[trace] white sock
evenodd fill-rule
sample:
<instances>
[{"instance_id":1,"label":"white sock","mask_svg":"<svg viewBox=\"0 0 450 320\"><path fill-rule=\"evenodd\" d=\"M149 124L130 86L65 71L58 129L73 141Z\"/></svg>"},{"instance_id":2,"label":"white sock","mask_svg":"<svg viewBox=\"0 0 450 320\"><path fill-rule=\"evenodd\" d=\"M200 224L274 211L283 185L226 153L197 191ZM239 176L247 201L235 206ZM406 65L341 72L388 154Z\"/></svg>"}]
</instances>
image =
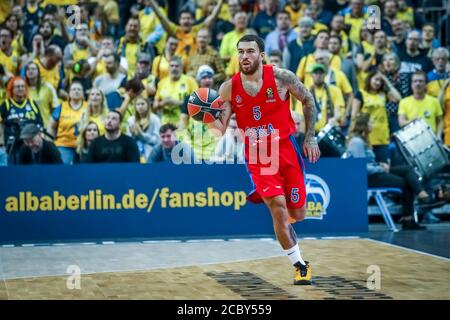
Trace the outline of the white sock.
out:
<instances>
[{"instance_id":1,"label":"white sock","mask_svg":"<svg viewBox=\"0 0 450 320\"><path fill-rule=\"evenodd\" d=\"M300 249L297 243L292 248L285 250L284 251L291 261L291 262L294 266L297 262L299 262L303 265L307 265L306 264L302 258L301 256Z\"/></svg>"}]
</instances>

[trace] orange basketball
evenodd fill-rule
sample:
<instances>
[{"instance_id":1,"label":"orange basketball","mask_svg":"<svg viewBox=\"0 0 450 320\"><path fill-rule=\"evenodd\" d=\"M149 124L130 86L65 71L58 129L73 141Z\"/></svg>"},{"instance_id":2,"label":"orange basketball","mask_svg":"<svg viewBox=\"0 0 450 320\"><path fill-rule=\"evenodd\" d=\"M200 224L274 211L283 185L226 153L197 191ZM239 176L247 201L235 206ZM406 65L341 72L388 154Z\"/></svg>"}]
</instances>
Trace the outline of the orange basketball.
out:
<instances>
[{"instance_id":1,"label":"orange basketball","mask_svg":"<svg viewBox=\"0 0 450 320\"><path fill-rule=\"evenodd\" d=\"M204 123L210 123L214 121L219 118L224 108L223 103L217 91L207 88L199 88L190 95L187 107L189 115L196 121L200 121Z\"/></svg>"}]
</instances>

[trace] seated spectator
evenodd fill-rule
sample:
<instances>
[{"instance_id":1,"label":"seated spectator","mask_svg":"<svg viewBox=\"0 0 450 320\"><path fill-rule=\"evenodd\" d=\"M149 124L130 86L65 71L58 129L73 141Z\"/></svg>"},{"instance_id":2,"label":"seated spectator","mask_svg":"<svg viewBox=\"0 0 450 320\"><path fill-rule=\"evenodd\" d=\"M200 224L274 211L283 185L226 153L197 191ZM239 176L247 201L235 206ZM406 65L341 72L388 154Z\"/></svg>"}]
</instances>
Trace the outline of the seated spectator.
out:
<instances>
[{"instance_id":1,"label":"seated spectator","mask_svg":"<svg viewBox=\"0 0 450 320\"><path fill-rule=\"evenodd\" d=\"M433 23L425 23L422 27L422 41L420 45L419 46L420 50L426 54L429 58L432 58L432 53L433 55L434 50L440 47L440 41L435 37L436 33L435 26Z\"/></svg>"},{"instance_id":2,"label":"seated spectator","mask_svg":"<svg viewBox=\"0 0 450 320\"><path fill-rule=\"evenodd\" d=\"M197 49L189 56L188 65L188 69L187 76L195 77L200 66L205 64L210 66L215 72L214 77L215 83L220 83L224 81L226 77L224 65L220 56L218 52L210 45L211 41L211 37L209 31L206 29L202 29L198 31L196 38Z\"/></svg>"},{"instance_id":3,"label":"seated spectator","mask_svg":"<svg viewBox=\"0 0 450 320\"><path fill-rule=\"evenodd\" d=\"M98 76L93 82L94 87L101 90L106 95L117 90L125 85L127 78L125 74L120 71L120 61L121 57L117 54L110 51L106 51L110 53L104 56L103 59L106 69L106 73Z\"/></svg>"},{"instance_id":4,"label":"seated spectator","mask_svg":"<svg viewBox=\"0 0 450 320\"><path fill-rule=\"evenodd\" d=\"M388 162L389 154L389 147L390 137L388 117L386 107L387 101L396 102L400 101L401 97L399 92L394 87L388 79L384 75L377 71L372 71L366 78L364 89L360 90L355 96L353 100L352 113L352 122L360 112L369 113L372 123L373 123L371 131L368 137L370 144L373 148L378 162Z\"/></svg>"},{"instance_id":5,"label":"seated spectator","mask_svg":"<svg viewBox=\"0 0 450 320\"><path fill-rule=\"evenodd\" d=\"M115 91L111 93L106 96L107 101L107 105L110 110L115 110L119 111L122 115L123 122L122 123L121 130L124 134L126 132L127 122L128 118L134 115L135 109L135 99L143 93L145 88L142 82L139 78L133 78L127 82L125 86L125 91L123 94L123 89Z\"/></svg>"},{"instance_id":6,"label":"seated spectator","mask_svg":"<svg viewBox=\"0 0 450 320\"><path fill-rule=\"evenodd\" d=\"M182 61L180 57L175 56L171 58L169 67L170 69L170 75L162 80L159 83L154 102L154 108L160 116L162 124L171 123L175 125L179 125L181 111L181 107L186 97L199 87L198 86L194 78L193 78L182 73Z\"/></svg>"},{"instance_id":7,"label":"seated spectator","mask_svg":"<svg viewBox=\"0 0 450 320\"><path fill-rule=\"evenodd\" d=\"M408 32L406 40L406 51L399 51L399 56L401 63L401 68L400 73L405 73L410 76L417 71L423 71L426 73L432 71L433 67L432 61L428 58L426 54L422 53L419 48L419 45L421 41L421 36L419 32L415 30ZM411 88L411 82L408 82L408 87ZM411 95L411 90L410 92L408 95ZM411 80L411 77L407 79Z\"/></svg>"},{"instance_id":8,"label":"seated spectator","mask_svg":"<svg viewBox=\"0 0 450 320\"><path fill-rule=\"evenodd\" d=\"M20 137L24 143L19 150L17 164L21 165L42 164L63 164L59 151L53 143L43 139L42 135L40 130L36 124L27 124L21 131Z\"/></svg>"},{"instance_id":9,"label":"seated spectator","mask_svg":"<svg viewBox=\"0 0 450 320\"><path fill-rule=\"evenodd\" d=\"M255 31L248 28L248 17L246 13L242 11L236 13L233 17L233 23L235 27L234 30L227 32L223 37L222 41L220 45L220 55L226 64L231 60L231 57L236 55L236 45L239 39L245 35L251 33L255 33Z\"/></svg>"},{"instance_id":10,"label":"seated spectator","mask_svg":"<svg viewBox=\"0 0 450 320\"><path fill-rule=\"evenodd\" d=\"M422 71L417 71L412 76L412 85L413 95L406 97L400 101L398 113L399 117L399 123L401 127L416 119L423 119L431 128L438 138L442 138L443 128L443 113L438 99L426 94L426 74Z\"/></svg>"},{"instance_id":11,"label":"seated spectator","mask_svg":"<svg viewBox=\"0 0 450 320\"><path fill-rule=\"evenodd\" d=\"M284 68L283 63L283 55L281 51L277 50L274 50L269 54L268 59L269 60L268 62L274 66L278 67L279 68Z\"/></svg>"},{"instance_id":12,"label":"seated spectator","mask_svg":"<svg viewBox=\"0 0 450 320\"><path fill-rule=\"evenodd\" d=\"M176 127L169 123L161 126L160 130L159 130L161 142L157 145L153 149L149 159L149 163L154 163L163 162L177 164L191 164L195 162L194 154L188 144L178 141L176 135Z\"/></svg>"},{"instance_id":13,"label":"seated spectator","mask_svg":"<svg viewBox=\"0 0 450 320\"><path fill-rule=\"evenodd\" d=\"M136 77L141 80L145 88L145 96L148 96L152 101L156 92L156 79L151 72L152 60L150 55L145 53L141 53L138 58L138 61L136 73Z\"/></svg>"},{"instance_id":14,"label":"seated spectator","mask_svg":"<svg viewBox=\"0 0 450 320\"><path fill-rule=\"evenodd\" d=\"M258 12L254 17L251 23L251 27L257 32L259 36L263 39L273 30L276 28L276 15L279 10L278 5L278 0L264 0L263 2L264 4L263 9Z\"/></svg>"},{"instance_id":15,"label":"seated spectator","mask_svg":"<svg viewBox=\"0 0 450 320\"><path fill-rule=\"evenodd\" d=\"M107 71L106 65L105 58L111 56L118 51L114 43L114 39L110 36L106 36L101 40L100 45L100 49L97 55L89 57L88 60L91 66L91 68L95 70L95 78L105 74ZM125 57L120 57L120 61L119 72L125 75L128 73L128 63ZM111 65L111 59L110 62Z\"/></svg>"},{"instance_id":16,"label":"seated spectator","mask_svg":"<svg viewBox=\"0 0 450 320\"><path fill-rule=\"evenodd\" d=\"M288 69L295 73L302 58L308 55L314 51L314 44L315 38L312 34L312 27L314 22L311 18L307 17L302 17L298 23L298 32L297 38L289 42L283 51L283 60L285 68Z\"/></svg>"},{"instance_id":17,"label":"seated spectator","mask_svg":"<svg viewBox=\"0 0 450 320\"><path fill-rule=\"evenodd\" d=\"M160 7L156 4L155 0L149 0L149 3L155 12L160 21L162 26L169 36L175 36L179 41L179 43L176 52L177 55L188 58L196 49L195 39L198 31L204 28L208 29L212 28L214 23L220 12L221 7L223 3L223 0L219 0L210 15L206 17L204 21L198 24L194 25L194 13L189 10L184 9L179 14L179 25L172 22L165 16Z\"/></svg>"},{"instance_id":18,"label":"seated spectator","mask_svg":"<svg viewBox=\"0 0 450 320\"><path fill-rule=\"evenodd\" d=\"M438 97L441 89L446 79L450 78L449 58L450 56L449 49L441 47L433 51L432 56L432 61L435 68L427 74L427 82L428 80L427 89L427 94L428 94L434 97Z\"/></svg>"},{"instance_id":19,"label":"seated spectator","mask_svg":"<svg viewBox=\"0 0 450 320\"><path fill-rule=\"evenodd\" d=\"M400 61L398 56L395 52L391 52L384 55L382 63L379 68L380 72L386 76L386 77L393 85L400 94L403 99L410 90L407 86L408 80L407 82L405 78L406 74L402 74L399 72L400 68ZM399 130L400 126L398 122L398 113L399 101L387 101L386 106L388 117L390 133L392 134Z\"/></svg>"},{"instance_id":20,"label":"seated spectator","mask_svg":"<svg viewBox=\"0 0 450 320\"><path fill-rule=\"evenodd\" d=\"M161 126L161 122L158 116L151 112L151 106L149 100L141 96L136 98L135 114L128 119L127 134L135 140L138 146L142 163L147 163L154 146L160 142L159 137L159 130Z\"/></svg>"},{"instance_id":21,"label":"seated spectator","mask_svg":"<svg viewBox=\"0 0 450 320\"><path fill-rule=\"evenodd\" d=\"M50 83L43 80L40 74L40 70L38 66L35 62L30 62L25 68L25 80L28 86L29 90L29 94L30 98L34 100L37 104L41 113L43 120L44 127L47 126L50 119L51 114L58 104L58 100L57 95L55 90Z\"/></svg>"},{"instance_id":22,"label":"seated spectator","mask_svg":"<svg viewBox=\"0 0 450 320\"><path fill-rule=\"evenodd\" d=\"M357 116L351 127L348 141L347 152L350 156L357 158L367 158L368 162L367 166L368 174L368 184L369 188L397 188L402 189L403 216L401 222L404 230L412 229L419 230L426 228L416 223L414 219L414 200L417 195L419 203L426 204L431 204L431 198L419 181L413 169L408 166L401 166L391 167L386 163L377 163L368 138L371 130L370 118L369 114L362 113Z\"/></svg>"},{"instance_id":23,"label":"seated spectator","mask_svg":"<svg viewBox=\"0 0 450 320\"><path fill-rule=\"evenodd\" d=\"M87 161L89 147L94 139L96 139L100 135L99 128L96 122L90 121L86 126L82 127L79 135L77 140L77 144L76 153L74 157L74 163L86 163Z\"/></svg>"},{"instance_id":24,"label":"seated spectator","mask_svg":"<svg viewBox=\"0 0 450 320\"><path fill-rule=\"evenodd\" d=\"M324 9L324 0L310 0L310 3L316 6L316 13L317 21L325 25L330 25L333 16L332 12L329 11Z\"/></svg>"},{"instance_id":25,"label":"seated spectator","mask_svg":"<svg viewBox=\"0 0 450 320\"><path fill-rule=\"evenodd\" d=\"M72 68L73 78L72 76L71 82L78 82L82 84L84 97L86 100L88 96L88 93L92 87L92 75L95 70L90 67L90 65L87 60L83 59L82 59L74 63Z\"/></svg>"},{"instance_id":26,"label":"seated spectator","mask_svg":"<svg viewBox=\"0 0 450 320\"><path fill-rule=\"evenodd\" d=\"M105 132L104 124L105 122L108 110L107 102L105 96L101 90L94 88L90 91L88 99L87 106L84 110L78 127L82 128L86 127L89 122L95 122L97 125L99 131L99 135L103 135Z\"/></svg>"},{"instance_id":27,"label":"seated spectator","mask_svg":"<svg viewBox=\"0 0 450 320\"><path fill-rule=\"evenodd\" d=\"M265 52L268 57L272 51L276 50L283 51L291 41L293 41L297 38L297 34L291 26L289 17L289 13L285 11L279 11L276 15L276 29L272 31L266 36L265 41Z\"/></svg>"},{"instance_id":28,"label":"seated spectator","mask_svg":"<svg viewBox=\"0 0 450 320\"><path fill-rule=\"evenodd\" d=\"M139 163L140 159L138 147L135 141L130 137L121 133L120 128L120 124L122 120L122 116L120 112L113 110L108 112L105 127L105 135L94 139L88 149L87 162L92 163L103 163L126 162L134 162Z\"/></svg>"},{"instance_id":29,"label":"seated spectator","mask_svg":"<svg viewBox=\"0 0 450 320\"><path fill-rule=\"evenodd\" d=\"M7 93L8 99L4 101L2 105L0 105L0 138L3 138L0 143L6 146L6 151L8 155L8 164L15 164L17 160L18 151L24 142L20 138L20 131L27 123L33 123L42 127L43 123L42 117L38 107L35 102L28 95L28 89L25 81L19 77L14 77L9 80L7 87Z\"/></svg>"}]
</instances>

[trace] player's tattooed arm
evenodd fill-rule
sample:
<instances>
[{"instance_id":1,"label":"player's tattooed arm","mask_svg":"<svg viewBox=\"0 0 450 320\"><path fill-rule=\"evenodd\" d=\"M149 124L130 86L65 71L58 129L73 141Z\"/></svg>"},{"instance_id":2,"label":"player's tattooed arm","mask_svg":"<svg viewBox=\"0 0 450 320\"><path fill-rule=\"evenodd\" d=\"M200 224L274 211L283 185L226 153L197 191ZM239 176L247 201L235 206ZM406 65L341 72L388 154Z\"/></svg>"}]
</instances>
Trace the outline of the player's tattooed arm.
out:
<instances>
[{"instance_id":1,"label":"player's tattooed arm","mask_svg":"<svg viewBox=\"0 0 450 320\"><path fill-rule=\"evenodd\" d=\"M297 77L294 73L289 70L277 68L274 68L275 79L278 80L282 87L287 89L287 91L293 95L297 99L301 101L303 105L303 113L305 121L305 138L303 147L305 154L311 162L316 162L320 156L320 152L315 137L315 131L316 109L314 99L311 93Z\"/></svg>"},{"instance_id":2,"label":"player's tattooed arm","mask_svg":"<svg viewBox=\"0 0 450 320\"><path fill-rule=\"evenodd\" d=\"M219 89L219 93L224 104L224 111L221 113L220 118L209 124L209 128L219 130L216 135L220 136L224 134L227 128L232 114L231 99L231 81L229 80L223 83Z\"/></svg>"}]
</instances>

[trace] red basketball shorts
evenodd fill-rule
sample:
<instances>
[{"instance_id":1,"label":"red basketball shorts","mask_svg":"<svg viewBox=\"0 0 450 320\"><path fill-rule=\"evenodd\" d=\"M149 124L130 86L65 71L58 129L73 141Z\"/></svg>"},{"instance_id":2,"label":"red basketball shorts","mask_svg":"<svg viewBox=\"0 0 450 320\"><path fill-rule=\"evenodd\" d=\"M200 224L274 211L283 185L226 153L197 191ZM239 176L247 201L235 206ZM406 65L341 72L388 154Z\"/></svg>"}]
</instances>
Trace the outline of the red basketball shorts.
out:
<instances>
[{"instance_id":1,"label":"red basketball shorts","mask_svg":"<svg viewBox=\"0 0 450 320\"><path fill-rule=\"evenodd\" d=\"M264 198L269 198L282 195L286 198L287 207L291 209L301 208L305 205L306 199L306 193L304 165L300 150L293 136L288 139L284 139L279 145L279 151L278 156L279 162L276 170L268 170L270 164L266 165L256 164L249 163L247 158L247 168L252 184L252 191L247 195L247 200L254 203L262 203Z\"/></svg>"}]
</instances>

